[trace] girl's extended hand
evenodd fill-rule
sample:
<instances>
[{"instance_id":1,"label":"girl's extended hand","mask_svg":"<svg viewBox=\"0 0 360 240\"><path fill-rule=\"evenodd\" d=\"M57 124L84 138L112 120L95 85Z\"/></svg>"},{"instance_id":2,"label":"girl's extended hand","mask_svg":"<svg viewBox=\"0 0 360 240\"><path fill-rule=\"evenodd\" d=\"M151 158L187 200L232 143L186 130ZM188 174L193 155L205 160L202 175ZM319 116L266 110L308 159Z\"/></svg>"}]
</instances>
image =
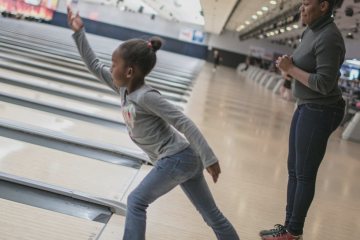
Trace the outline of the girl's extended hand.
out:
<instances>
[{"instance_id":1,"label":"girl's extended hand","mask_svg":"<svg viewBox=\"0 0 360 240\"><path fill-rule=\"evenodd\" d=\"M75 13L77 14L75 15L74 16L72 10L70 6L68 6L67 9L67 16L68 24L73 31L76 32L82 29L84 25L82 20L79 15L79 13Z\"/></svg>"}]
</instances>

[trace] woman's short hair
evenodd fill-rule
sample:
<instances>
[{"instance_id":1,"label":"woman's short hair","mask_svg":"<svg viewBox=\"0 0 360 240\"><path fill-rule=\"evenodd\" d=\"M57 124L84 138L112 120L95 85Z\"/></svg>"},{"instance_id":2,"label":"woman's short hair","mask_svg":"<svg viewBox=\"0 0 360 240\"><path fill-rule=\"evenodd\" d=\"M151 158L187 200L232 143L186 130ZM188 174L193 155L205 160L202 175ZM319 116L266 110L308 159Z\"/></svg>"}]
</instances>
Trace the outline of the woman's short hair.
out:
<instances>
[{"instance_id":1,"label":"woman's short hair","mask_svg":"<svg viewBox=\"0 0 360 240\"><path fill-rule=\"evenodd\" d=\"M319 0L320 4L322 2L326 2L324 1L328 2L329 6L328 12L333 12L333 11L335 7L335 5L337 0Z\"/></svg>"}]
</instances>

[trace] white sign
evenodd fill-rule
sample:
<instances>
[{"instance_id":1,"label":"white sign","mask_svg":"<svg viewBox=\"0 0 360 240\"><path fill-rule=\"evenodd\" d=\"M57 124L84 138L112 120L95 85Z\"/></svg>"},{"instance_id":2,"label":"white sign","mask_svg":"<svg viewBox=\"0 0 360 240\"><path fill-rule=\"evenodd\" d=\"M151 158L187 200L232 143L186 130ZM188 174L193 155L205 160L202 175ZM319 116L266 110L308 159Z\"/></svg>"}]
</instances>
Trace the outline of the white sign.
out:
<instances>
[{"instance_id":1,"label":"white sign","mask_svg":"<svg viewBox=\"0 0 360 240\"><path fill-rule=\"evenodd\" d=\"M41 1L42 0L25 0L24 2L28 4L37 6L40 5Z\"/></svg>"},{"instance_id":2,"label":"white sign","mask_svg":"<svg viewBox=\"0 0 360 240\"><path fill-rule=\"evenodd\" d=\"M189 28L184 28L180 30L179 37L180 40L188 41L189 42L204 43L205 38L205 34L202 31Z\"/></svg>"}]
</instances>

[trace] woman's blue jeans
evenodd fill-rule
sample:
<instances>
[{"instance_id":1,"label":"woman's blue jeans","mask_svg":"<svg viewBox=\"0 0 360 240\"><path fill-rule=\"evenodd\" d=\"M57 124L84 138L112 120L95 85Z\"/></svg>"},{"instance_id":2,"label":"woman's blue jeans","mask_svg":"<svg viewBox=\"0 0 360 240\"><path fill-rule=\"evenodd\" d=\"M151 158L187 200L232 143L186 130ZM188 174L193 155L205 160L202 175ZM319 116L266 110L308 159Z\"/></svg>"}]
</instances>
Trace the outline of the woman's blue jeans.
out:
<instances>
[{"instance_id":1,"label":"woman's blue jeans","mask_svg":"<svg viewBox=\"0 0 360 240\"><path fill-rule=\"evenodd\" d=\"M300 105L294 113L290 130L288 164L288 171L289 177L288 182L286 216L285 225L290 233L297 235L302 235L306 215L313 199L315 191L315 187L317 172L320 165L325 154L328 140L331 134L340 124L344 115L345 102L342 99L339 103L329 106L309 103Z\"/></svg>"}]
</instances>

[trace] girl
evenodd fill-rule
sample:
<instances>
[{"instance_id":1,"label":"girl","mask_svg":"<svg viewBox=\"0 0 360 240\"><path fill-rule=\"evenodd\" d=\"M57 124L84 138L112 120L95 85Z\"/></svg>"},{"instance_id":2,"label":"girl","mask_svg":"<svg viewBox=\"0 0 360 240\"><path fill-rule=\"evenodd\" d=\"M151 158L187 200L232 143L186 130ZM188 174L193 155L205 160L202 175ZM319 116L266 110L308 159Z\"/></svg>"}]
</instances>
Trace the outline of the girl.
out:
<instances>
[{"instance_id":1,"label":"girl","mask_svg":"<svg viewBox=\"0 0 360 240\"><path fill-rule=\"evenodd\" d=\"M203 168L205 167L216 183L221 171L218 160L202 135L193 122L174 106L165 100L158 91L145 84L144 78L154 68L156 61L156 52L161 46L161 41L155 37L147 41L136 39L129 40L121 44L112 54L112 65L110 69L98 60L90 47L86 38L82 20L77 13L76 17L68 7L68 24L74 32L73 37L83 60L91 72L120 95L122 103L122 111L130 137L149 157L154 163L154 167L150 172L130 195L127 200L127 209L125 227L123 239L128 240L145 240L146 216L146 210L150 203L179 185L200 213L206 222L213 230L218 239L225 240L235 240L239 238L234 228L218 209L210 192L203 174ZM186 139L173 129L171 125L185 135Z\"/></svg>"}]
</instances>

